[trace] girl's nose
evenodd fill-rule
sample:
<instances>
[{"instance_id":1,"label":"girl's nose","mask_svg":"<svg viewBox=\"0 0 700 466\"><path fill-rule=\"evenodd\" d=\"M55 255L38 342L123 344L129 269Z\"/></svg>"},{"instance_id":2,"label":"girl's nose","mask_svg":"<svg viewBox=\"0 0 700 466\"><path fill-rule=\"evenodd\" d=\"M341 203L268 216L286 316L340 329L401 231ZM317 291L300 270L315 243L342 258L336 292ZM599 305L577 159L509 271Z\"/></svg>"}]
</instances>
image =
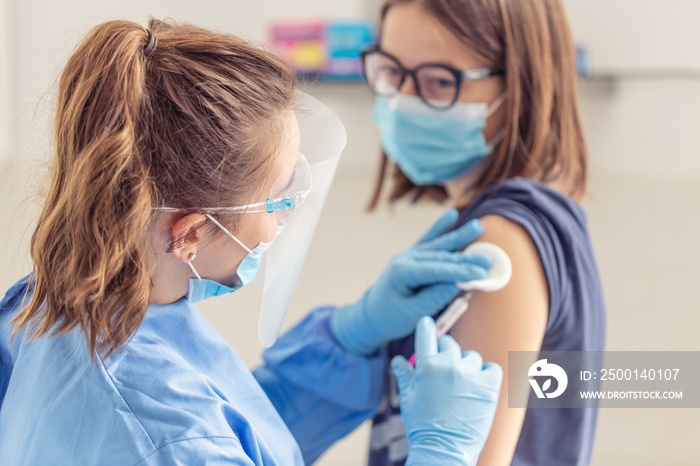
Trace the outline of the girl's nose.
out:
<instances>
[{"instance_id":1,"label":"girl's nose","mask_svg":"<svg viewBox=\"0 0 700 466\"><path fill-rule=\"evenodd\" d=\"M413 76L407 75L399 89L399 92L407 95L418 96L418 90L417 90Z\"/></svg>"}]
</instances>

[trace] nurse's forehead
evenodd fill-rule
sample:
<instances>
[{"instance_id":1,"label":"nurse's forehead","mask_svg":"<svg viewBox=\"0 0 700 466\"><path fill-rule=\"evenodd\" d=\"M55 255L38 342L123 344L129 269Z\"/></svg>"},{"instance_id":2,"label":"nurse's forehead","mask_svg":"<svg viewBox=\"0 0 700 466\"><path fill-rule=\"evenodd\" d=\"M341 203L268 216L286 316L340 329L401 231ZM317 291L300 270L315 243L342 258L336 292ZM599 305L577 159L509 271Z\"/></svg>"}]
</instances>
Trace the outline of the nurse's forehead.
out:
<instances>
[{"instance_id":1,"label":"nurse's forehead","mask_svg":"<svg viewBox=\"0 0 700 466\"><path fill-rule=\"evenodd\" d=\"M381 43L381 49L397 58L405 68L413 68L424 63L439 63L463 70L483 67L487 65L483 59L466 46L432 15L425 10L417 2L392 6L388 11L382 24Z\"/></svg>"},{"instance_id":2,"label":"nurse's forehead","mask_svg":"<svg viewBox=\"0 0 700 466\"><path fill-rule=\"evenodd\" d=\"M272 188L275 183L285 183L290 178L296 163L300 142L300 133L297 118L295 114L291 114L288 118L283 136L283 140L280 146L280 152L277 156L273 167L272 172L268 178L268 188ZM282 180L279 178L283 176L288 179Z\"/></svg>"}]
</instances>

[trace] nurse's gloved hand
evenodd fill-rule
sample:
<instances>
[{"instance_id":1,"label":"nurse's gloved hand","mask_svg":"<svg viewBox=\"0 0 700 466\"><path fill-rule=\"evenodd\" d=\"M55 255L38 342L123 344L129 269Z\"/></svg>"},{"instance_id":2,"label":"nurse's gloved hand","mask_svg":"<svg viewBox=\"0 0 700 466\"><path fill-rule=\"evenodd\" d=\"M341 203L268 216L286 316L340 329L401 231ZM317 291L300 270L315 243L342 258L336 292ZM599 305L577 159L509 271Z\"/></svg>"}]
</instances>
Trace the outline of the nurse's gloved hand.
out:
<instances>
[{"instance_id":1,"label":"nurse's gloved hand","mask_svg":"<svg viewBox=\"0 0 700 466\"><path fill-rule=\"evenodd\" d=\"M492 261L490 257L480 254L465 255L460 251L481 235L484 226L476 219L448 233L442 234L457 221L457 210L450 210L439 219L414 247L393 257L375 284L371 286L361 299L354 304L337 309L331 320L332 330L341 346L350 353L367 355L373 353L384 343L410 335L421 317L435 314L456 298L460 291L455 283L485 278Z\"/></svg>"},{"instance_id":2,"label":"nurse's gloved hand","mask_svg":"<svg viewBox=\"0 0 700 466\"><path fill-rule=\"evenodd\" d=\"M415 340L416 365L413 369L402 355L395 357L391 362L392 369L397 379L400 396L400 407L410 446L406 465L475 465L489 433L497 406L503 374L500 366L494 363L484 364L480 355L472 350L462 354L459 344L450 336L445 335L437 339L435 324L430 317L425 317L418 323Z\"/></svg>"}]
</instances>

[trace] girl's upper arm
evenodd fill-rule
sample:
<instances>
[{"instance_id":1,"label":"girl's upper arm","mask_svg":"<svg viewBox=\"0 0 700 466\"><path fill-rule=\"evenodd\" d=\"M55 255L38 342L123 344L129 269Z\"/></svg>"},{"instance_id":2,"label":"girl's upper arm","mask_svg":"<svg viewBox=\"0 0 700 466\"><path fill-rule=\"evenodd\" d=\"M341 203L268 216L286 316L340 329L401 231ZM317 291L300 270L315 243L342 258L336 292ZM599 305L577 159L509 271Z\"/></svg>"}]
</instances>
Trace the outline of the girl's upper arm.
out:
<instances>
[{"instance_id":1,"label":"girl's upper arm","mask_svg":"<svg viewBox=\"0 0 700 466\"><path fill-rule=\"evenodd\" d=\"M485 231L478 241L490 242L502 248L510 257L513 267L512 278L505 288L492 293L476 292L470 302L469 308L449 333L459 342L463 350L475 350L482 354L484 361L496 361L503 368L504 378L498 407L491 432L479 459L479 466L510 465L523 422L525 408L508 408L508 351L539 351L543 338L548 317L549 297L547 281L537 248L524 228L513 222L497 215L489 215L481 218ZM518 396L527 397L529 388L527 381L523 379L518 387Z\"/></svg>"}]
</instances>

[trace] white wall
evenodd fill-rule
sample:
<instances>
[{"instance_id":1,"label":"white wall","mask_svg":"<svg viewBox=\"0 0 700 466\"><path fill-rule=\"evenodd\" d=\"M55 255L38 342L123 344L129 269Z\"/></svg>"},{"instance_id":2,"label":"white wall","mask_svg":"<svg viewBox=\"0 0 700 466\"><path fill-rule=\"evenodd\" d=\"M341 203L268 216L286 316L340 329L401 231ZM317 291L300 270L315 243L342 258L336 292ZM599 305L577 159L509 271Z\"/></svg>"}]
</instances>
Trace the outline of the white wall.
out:
<instances>
[{"instance_id":1,"label":"white wall","mask_svg":"<svg viewBox=\"0 0 700 466\"><path fill-rule=\"evenodd\" d=\"M681 176L698 178L700 174L700 150L697 136L700 125L700 80L682 80L664 79L630 80L622 79L614 82L586 81L581 83L580 101L592 166L601 169L626 173L647 174L670 177Z\"/></svg>"},{"instance_id":2,"label":"white wall","mask_svg":"<svg viewBox=\"0 0 700 466\"><path fill-rule=\"evenodd\" d=\"M590 51L590 64L594 69L621 70L640 68L662 69L667 68L675 68L700 70L700 54L697 49L700 44L700 29L698 25L700 18L700 3L696 0L563 0L567 8L572 29L578 42L587 46Z\"/></svg>"},{"instance_id":3,"label":"white wall","mask_svg":"<svg viewBox=\"0 0 700 466\"><path fill-rule=\"evenodd\" d=\"M13 11L12 9L13 5L11 0L0 0L0 162L9 158L9 154L13 145L11 133L10 129L13 112L14 101L11 97L11 90L13 75L12 57L14 51L12 38L13 26L12 28Z\"/></svg>"},{"instance_id":4,"label":"white wall","mask_svg":"<svg viewBox=\"0 0 700 466\"><path fill-rule=\"evenodd\" d=\"M700 150L697 143L697 130L700 122L700 0L565 0L575 41L588 49L590 71L594 75L613 76L613 80L584 80L581 84L580 99L584 124L591 150L591 164L602 169L627 173L650 174L661 176L700 176Z\"/></svg>"}]
</instances>

